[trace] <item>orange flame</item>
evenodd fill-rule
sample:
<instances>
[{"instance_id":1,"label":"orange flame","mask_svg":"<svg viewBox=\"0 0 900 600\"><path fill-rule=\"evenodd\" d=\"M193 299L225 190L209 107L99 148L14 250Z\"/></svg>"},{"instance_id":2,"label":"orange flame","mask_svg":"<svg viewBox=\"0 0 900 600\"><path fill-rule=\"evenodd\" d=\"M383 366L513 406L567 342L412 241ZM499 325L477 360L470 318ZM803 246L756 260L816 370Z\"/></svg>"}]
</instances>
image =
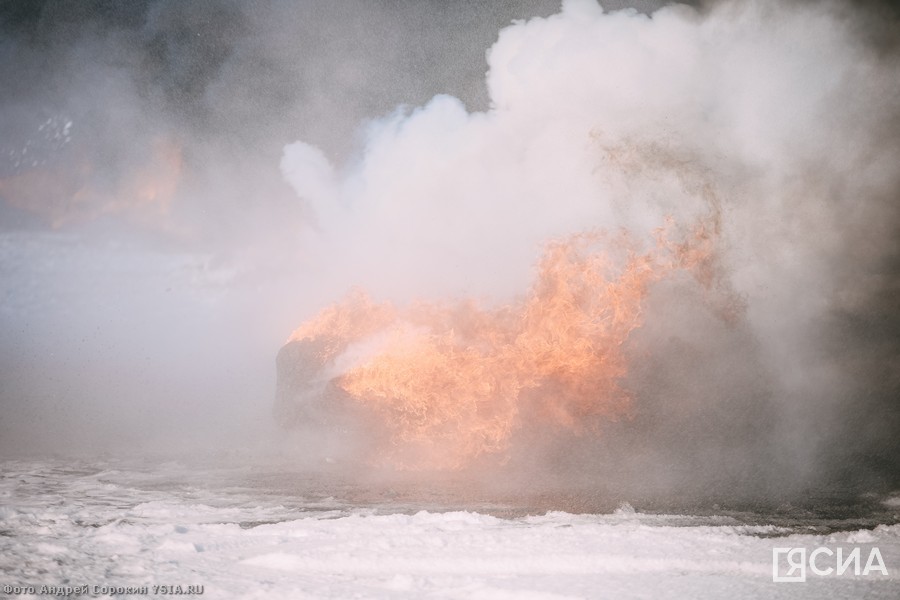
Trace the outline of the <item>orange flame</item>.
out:
<instances>
[{"instance_id":1,"label":"orange flame","mask_svg":"<svg viewBox=\"0 0 900 600\"><path fill-rule=\"evenodd\" d=\"M125 173L116 175L112 184L105 182L101 171L83 156L77 156L52 167L36 167L18 174L0 179L0 198L12 205L43 216L55 228L73 222L84 221L108 214L123 214L141 220L157 221L167 216L177 191L183 168L182 150L180 145L168 138L158 138L149 143L144 161L134 165Z\"/></svg>"},{"instance_id":2,"label":"orange flame","mask_svg":"<svg viewBox=\"0 0 900 600\"><path fill-rule=\"evenodd\" d=\"M628 370L625 345L630 333L642 323L642 305L650 284L677 269L693 269L700 282L709 285L713 276L712 249L716 229L702 223L679 244L668 241L670 226L657 232L655 247L643 253L628 233L614 238L599 232L582 233L548 244L537 268L537 279L526 298L518 304L486 310L469 301L454 305L418 304L400 312L388 303L377 304L359 290L297 329L289 339L317 341L323 366L344 359L349 362L333 382L365 410L385 438L378 460L400 468L458 469L483 456L505 457L515 432L527 421L579 433L596 427L602 420L629 417L633 400L621 383Z\"/></svg>"}]
</instances>

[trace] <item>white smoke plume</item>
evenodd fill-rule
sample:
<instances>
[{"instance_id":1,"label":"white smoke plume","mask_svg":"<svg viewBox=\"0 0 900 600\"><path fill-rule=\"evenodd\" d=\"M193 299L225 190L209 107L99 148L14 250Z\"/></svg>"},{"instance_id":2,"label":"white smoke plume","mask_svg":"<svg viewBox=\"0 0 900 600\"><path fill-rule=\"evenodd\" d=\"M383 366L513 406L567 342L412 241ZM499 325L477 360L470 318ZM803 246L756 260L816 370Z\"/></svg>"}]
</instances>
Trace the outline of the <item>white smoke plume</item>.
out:
<instances>
[{"instance_id":1,"label":"white smoke plume","mask_svg":"<svg viewBox=\"0 0 900 600\"><path fill-rule=\"evenodd\" d=\"M714 285L708 290L684 273L652 285L641 326L627 339L634 418L609 423L599 435L550 440L522 427L505 472L564 485L690 495L739 494L766 498L813 489L867 489L900 485L900 322L898 32L900 13L887 2L736 0L664 6L661 1L509 0L488 3L400 2L110 2L79 1L0 4L0 453L45 452L240 449L275 439L273 357L293 329L357 285L396 303L473 297L484 306L505 304L526 293L544 242L583 230L627 231L642 241L669 218L680 228L706 218L717 224Z\"/></svg>"},{"instance_id":2,"label":"white smoke plume","mask_svg":"<svg viewBox=\"0 0 900 600\"><path fill-rule=\"evenodd\" d=\"M837 3L722 2L702 11L676 4L647 15L631 10L607 12L593 0L567 0L559 14L515 23L503 29L488 53L488 110L472 112L452 96L438 95L422 107L404 108L369 125L358 157L336 169L303 142L287 146L281 166L286 179L314 210L317 222L305 248L326 268L321 279L334 294L358 284L380 297L400 301L470 296L500 303L527 289L531 270L543 241L587 229L628 230L646 236L669 216L682 223L713 213L720 219L721 235L716 251L726 285L744 306L735 323L724 323L691 287L677 281L658 285L651 294L644 328L633 337L635 371L628 381L637 394L638 417L579 454L567 449L569 468L653 481L649 487L755 486L757 493L811 484L853 470L861 480L882 469L897 421L897 339L874 341L860 320L875 319L896 334L896 302L883 299L895 282L900 145L896 140L900 62L861 34L863 21ZM847 420L857 413L877 413L891 424L877 431Z\"/></svg>"}]
</instances>

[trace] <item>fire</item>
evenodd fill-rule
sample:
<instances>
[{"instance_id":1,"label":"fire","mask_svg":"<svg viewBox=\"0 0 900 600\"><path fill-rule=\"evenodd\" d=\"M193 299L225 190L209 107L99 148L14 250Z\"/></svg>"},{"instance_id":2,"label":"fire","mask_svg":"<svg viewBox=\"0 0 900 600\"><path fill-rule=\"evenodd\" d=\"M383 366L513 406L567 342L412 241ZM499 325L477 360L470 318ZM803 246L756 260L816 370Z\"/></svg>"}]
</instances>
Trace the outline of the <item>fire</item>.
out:
<instances>
[{"instance_id":1,"label":"fire","mask_svg":"<svg viewBox=\"0 0 900 600\"><path fill-rule=\"evenodd\" d=\"M110 175L84 157L76 155L49 167L37 167L0 179L0 197L12 205L42 216L54 227L60 227L72 222L86 221L107 214L125 215L135 219L154 222L163 219L168 214L179 184L183 168L182 147L171 139L162 137L152 141L144 151L141 160L129 165L122 173L113 172L110 183Z\"/></svg>"},{"instance_id":2,"label":"fire","mask_svg":"<svg viewBox=\"0 0 900 600\"><path fill-rule=\"evenodd\" d=\"M625 347L630 333L642 325L642 307L650 285L676 270L692 270L699 282L709 286L715 269L712 257L716 228L702 223L677 244L667 238L674 227L670 224L657 232L654 247L643 252L627 232L614 237L600 232L584 232L548 244L537 266L537 279L523 301L498 308L481 308L471 300L455 304L416 304L402 311L387 303L375 303L363 292L357 290L341 303L328 308L295 331L289 341L315 342L322 365L334 365L338 374L332 381L367 414L371 426L385 435L376 461L407 469L459 469L482 457L505 458L516 433L526 422L578 434L595 429L603 420L626 418L632 413L632 398L622 383L629 369Z\"/></svg>"}]
</instances>

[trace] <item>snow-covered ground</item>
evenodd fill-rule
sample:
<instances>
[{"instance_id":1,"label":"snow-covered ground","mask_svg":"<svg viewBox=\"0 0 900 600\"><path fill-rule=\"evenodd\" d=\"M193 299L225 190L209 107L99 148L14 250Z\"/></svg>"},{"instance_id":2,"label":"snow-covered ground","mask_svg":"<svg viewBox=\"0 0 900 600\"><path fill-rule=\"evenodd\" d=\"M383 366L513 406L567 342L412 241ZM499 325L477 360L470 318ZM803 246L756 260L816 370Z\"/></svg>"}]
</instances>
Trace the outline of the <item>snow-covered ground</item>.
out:
<instances>
[{"instance_id":1,"label":"snow-covered ground","mask_svg":"<svg viewBox=\"0 0 900 600\"><path fill-rule=\"evenodd\" d=\"M0 489L0 586L86 586L107 592L118 587L165 586L201 586L206 598L698 598L897 598L900 594L900 525L888 498L879 525L832 522L826 527L721 514L709 516L644 514L625 505L606 515L532 511L498 504L469 504L468 510L452 510L440 495L424 493L418 507L402 490L369 495L350 481L318 485L314 476L256 465L228 466L104 459L91 461L4 461ZM877 546L888 573L819 576L809 573L805 583L772 583L772 548L801 546L849 550L861 548L862 565ZM822 569L834 563L834 558L817 562Z\"/></svg>"}]
</instances>

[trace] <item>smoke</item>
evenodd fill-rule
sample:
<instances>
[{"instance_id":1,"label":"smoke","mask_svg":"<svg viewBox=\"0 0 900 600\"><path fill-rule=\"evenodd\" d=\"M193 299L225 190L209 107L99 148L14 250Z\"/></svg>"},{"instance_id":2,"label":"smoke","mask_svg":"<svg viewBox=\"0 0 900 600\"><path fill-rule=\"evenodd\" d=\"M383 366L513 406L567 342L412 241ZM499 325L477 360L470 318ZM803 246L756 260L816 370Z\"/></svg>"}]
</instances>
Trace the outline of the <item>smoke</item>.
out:
<instances>
[{"instance_id":1,"label":"smoke","mask_svg":"<svg viewBox=\"0 0 900 600\"><path fill-rule=\"evenodd\" d=\"M95 451L127 452L168 451L182 447L242 449L268 437L274 381L272 356L300 315L320 304L312 259L301 245L301 232L316 218L283 181L278 166L284 145L301 137L321 147L332 161L347 158L361 122L384 115L398 105L422 103L435 94L449 91L474 106L484 105L484 50L509 20L554 11L556 2L506 2L449 11L442 2L376 3L188 3L151 0L120 5L101 1L4 3L0 8L0 297L0 447L4 453Z\"/></svg>"},{"instance_id":2,"label":"smoke","mask_svg":"<svg viewBox=\"0 0 900 600\"><path fill-rule=\"evenodd\" d=\"M685 6L665 6L650 16L631 10L608 13L592 1L565 1L559 14L506 26L488 53L488 110L471 112L455 97L440 95L418 108L401 110L369 126L359 157L337 170L305 142L287 146L281 166L285 177L318 217L307 247L328 270L321 278L333 289L359 284L379 298L405 302L474 296L487 303L505 303L528 289L532 269L543 242L590 229L624 230L647 238L670 217L683 225L714 215L721 232L715 250L724 288L744 306L734 319L723 319L715 301L692 283L676 279L652 287L641 328L629 341L633 367L626 380L635 397L635 419L611 424L599 439L543 439L523 424L513 464L561 474L564 482L589 480L656 493L676 489L685 493L788 494L826 483L841 487L897 481L897 301L897 58L876 34L866 38L866 19L835 3L722 2L700 12Z\"/></svg>"},{"instance_id":3,"label":"smoke","mask_svg":"<svg viewBox=\"0 0 900 600\"><path fill-rule=\"evenodd\" d=\"M507 304L526 294L544 243L586 230L620 231L646 241L669 217L680 228L713 217L719 226L715 250L718 288L706 289L688 274L655 282L644 301L642 325L626 341L630 370L621 384L633 396L633 418L607 423L599 435L559 437L520 427L506 470L560 483L654 492L777 494L828 484L833 488L897 485L900 418L898 271L897 12L884 3L735 1L661 7L661 2L606 3L521 1L491 3L396 2L274 3L9 3L0 12L0 400L0 448L3 452L247 447L273 436L270 412L275 387L272 357L294 327L357 285L394 304L472 298L486 307ZM724 319L732 300L743 309Z\"/></svg>"}]
</instances>

